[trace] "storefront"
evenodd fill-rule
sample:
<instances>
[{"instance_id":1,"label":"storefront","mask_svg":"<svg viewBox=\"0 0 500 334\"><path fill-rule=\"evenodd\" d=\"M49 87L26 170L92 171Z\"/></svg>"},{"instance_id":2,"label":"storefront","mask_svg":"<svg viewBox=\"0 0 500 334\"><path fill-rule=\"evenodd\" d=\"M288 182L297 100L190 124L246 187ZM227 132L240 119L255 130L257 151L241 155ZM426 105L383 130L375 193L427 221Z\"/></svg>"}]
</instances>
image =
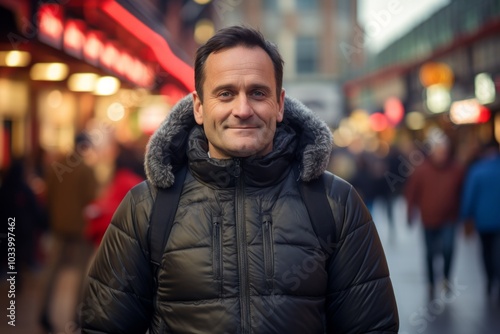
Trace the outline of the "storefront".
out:
<instances>
[{"instance_id":1,"label":"storefront","mask_svg":"<svg viewBox=\"0 0 500 334\"><path fill-rule=\"evenodd\" d=\"M41 152L67 152L73 148L73 138L79 131L86 130L93 134L94 144L101 145L111 135L120 142L144 142L169 111L170 107L180 98L194 89L193 69L172 52L167 41L115 1L71 1L63 0L49 3L28 1L8 1L0 1L0 29L2 33L0 44L0 166L5 169L13 158L26 157L35 161Z\"/></svg>"}]
</instances>

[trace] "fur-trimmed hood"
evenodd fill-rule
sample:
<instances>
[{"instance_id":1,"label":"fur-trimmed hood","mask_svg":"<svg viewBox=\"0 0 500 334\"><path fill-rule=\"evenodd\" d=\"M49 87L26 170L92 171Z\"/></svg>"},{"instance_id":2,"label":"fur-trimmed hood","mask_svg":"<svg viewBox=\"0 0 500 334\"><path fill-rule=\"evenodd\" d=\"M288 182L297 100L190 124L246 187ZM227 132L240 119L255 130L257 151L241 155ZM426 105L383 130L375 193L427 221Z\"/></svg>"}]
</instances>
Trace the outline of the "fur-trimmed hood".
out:
<instances>
[{"instance_id":1,"label":"fur-trimmed hood","mask_svg":"<svg viewBox=\"0 0 500 334\"><path fill-rule=\"evenodd\" d=\"M190 94L177 103L172 109L169 115L151 137L148 144L145 160L145 170L149 182L156 187L163 188L169 188L174 182L174 172L183 164L187 163L186 150L190 131L196 124L193 113L193 106L192 95ZM300 173L302 181L309 181L318 177L325 171L329 160L332 146L332 136L329 128L319 117L297 100L289 97L285 97L285 106L283 124L287 124L296 130L299 137L299 142L297 155L300 165Z\"/></svg>"}]
</instances>

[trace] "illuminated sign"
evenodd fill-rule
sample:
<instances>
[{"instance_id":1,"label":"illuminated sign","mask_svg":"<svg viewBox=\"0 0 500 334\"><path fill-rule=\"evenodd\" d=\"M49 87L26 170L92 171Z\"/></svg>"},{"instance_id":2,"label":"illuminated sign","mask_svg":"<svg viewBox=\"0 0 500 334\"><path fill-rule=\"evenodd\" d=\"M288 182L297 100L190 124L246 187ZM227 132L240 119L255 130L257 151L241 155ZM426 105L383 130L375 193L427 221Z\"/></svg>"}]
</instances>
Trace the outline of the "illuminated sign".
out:
<instances>
[{"instance_id":1,"label":"illuminated sign","mask_svg":"<svg viewBox=\"0 0 500 334\"><path fill-rule=\"evenodd\" d=\"M59 49L62 47L62 40L64 27L63 22L63 16L62 7L58 5L54 4L44 4L40 6L38 13L38 23L39 27L38 32L38 36L41 41L49 45Z\"/></svg>"},{"instance_id":2,"label":"illuminated sign","mask_svg":"<svg viewBox=\"0 0 500 334\"><path fill-rule=\"evenodd\" d=\"M81 59L83 55L83 48L85 44L85 25L83 21L79 20L73 20L71 19L66 21L64 35L63 43L64 49L67 53L77 58Z\"/></svg>"},{"instance_id":3,"label":"illuminated sign","mask_svg":"<svg viewBox=\"0 0 500 334\"><path fill-rule=\"evenodd\" d=\"M99 62L99 58L101 54L104 47L103 42L103 36L102 32L93 30L87 32L84 44L83 51L83 55L85 60L94 66L98 66Z\"/></svg>"},{"instance_id":4,"label":"illuminated sign","mask_svg":"<svg viewBox=\"0 0 500 334\"><path fill-rule=\"evenodd\" d=\"M454 102L451 106L450 113L450 118L453 123L458 124L481 123L485 123L490 119L491 115L489 109L482 105L475 99L468 99Z\"/></svg>"},{"instance_id":5,"label":"illuminated sign","mask_svg":"<svg viewBox=\"0 0 500 334\"><path fill-rule=\"evenodd\" d=\"M84 21L76 19L64 19L62 6L55 4L44 4L40 6L38 13L39 25L38 36L39 40L58 49L62 49L68 54L79 59L83 59L92 65L111 71L115 74L134 83L139 86L148 88L153 86L154 82L155 76L152 66L145 63L136 57L133 56L116 42L107 39L103 32L88 29Z\"/></svg>"}]
</instances>

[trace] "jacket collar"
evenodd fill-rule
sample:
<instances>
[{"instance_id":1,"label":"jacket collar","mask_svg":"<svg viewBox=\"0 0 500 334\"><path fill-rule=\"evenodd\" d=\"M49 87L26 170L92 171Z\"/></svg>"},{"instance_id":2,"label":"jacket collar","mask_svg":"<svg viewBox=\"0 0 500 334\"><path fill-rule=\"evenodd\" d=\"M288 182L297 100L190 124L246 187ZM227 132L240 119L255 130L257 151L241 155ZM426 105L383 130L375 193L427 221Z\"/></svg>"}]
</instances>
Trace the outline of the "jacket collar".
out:
<instances>
[{"instance_id":1,"label":"jacket collar","mask_svg":"<svg viewBox=\"0 0 500 334\"><path fill-rule=\"evenodd\" d=\"M326 169L330 157L332 141L331 133L327 125L301 103L293 98L286 97L284 117L282 124L278 125L275 140L274 151L267 156L260 159L243 159L243 165L250 166L253 168L246 168L252 175L251 179L258 184L264 181L258 175L268 174L275 168L269 168L268 164L275 163L275 167L282 166L283 162L290 165L292 160L298 161L300 168L300 178L306 182L319 177ZM169 115L151 137L147 146L145 161L145 169L147 178L152 185L162 188L168 188L173 184L175 179L174 174L180 167L188 162L188 153L192 171L195 164L210 164L211 168L224 168L227 172L228 164L234 163L234 160L227 161L212 159L202 155L207 151L203 139L204 135L202 129L194 121L192 96L190 94L177 103L172 109ZM292 131L294 140L290 138ZM265 168L267 173L261 173ZM286 144L291 139L290 145Z\"/></svg>"}]
</instances>

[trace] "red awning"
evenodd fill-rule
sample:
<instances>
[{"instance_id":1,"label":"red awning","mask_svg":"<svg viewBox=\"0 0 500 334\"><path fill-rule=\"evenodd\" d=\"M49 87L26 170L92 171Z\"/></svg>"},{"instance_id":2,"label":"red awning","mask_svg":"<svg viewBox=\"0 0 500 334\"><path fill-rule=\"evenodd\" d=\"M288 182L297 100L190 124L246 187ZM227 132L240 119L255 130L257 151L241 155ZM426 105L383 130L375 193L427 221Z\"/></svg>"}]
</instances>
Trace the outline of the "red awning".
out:
<instances>
[{"instance_id":1,"label":"red awning","mask_svg":"<svg viewBox=\"0 0 500 334\"><path fill-rule=\"evenodd\" d=\"M177 57L172 51L164 37L159 34L145 24L132 14L116 1L112 0L105 0L101 1L96 1L97 6L108 16L134 36L146 45L150 47L162 69L182 84L188 93L194 90L194 71L192 67Z\"/></svg>"}]
</instances>

